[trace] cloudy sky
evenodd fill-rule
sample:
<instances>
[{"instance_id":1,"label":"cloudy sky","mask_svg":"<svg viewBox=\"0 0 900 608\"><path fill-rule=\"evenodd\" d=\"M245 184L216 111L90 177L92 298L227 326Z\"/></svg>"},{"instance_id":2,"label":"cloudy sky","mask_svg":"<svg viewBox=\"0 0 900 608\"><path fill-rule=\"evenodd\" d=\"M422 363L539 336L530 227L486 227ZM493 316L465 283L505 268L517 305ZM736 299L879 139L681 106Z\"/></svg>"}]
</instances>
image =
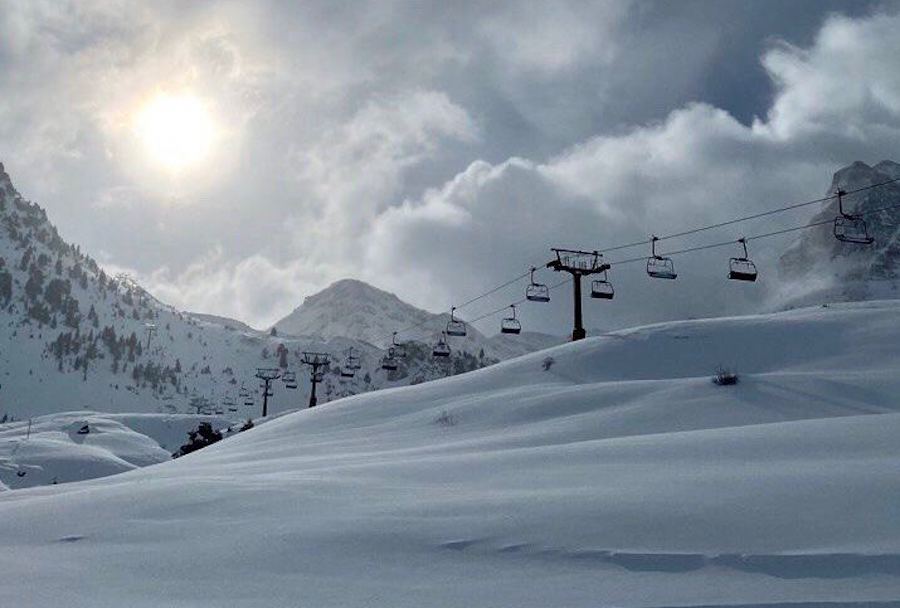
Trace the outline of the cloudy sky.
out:
<instances>
[{"instance_id":1,"label":"cloudy sky","mask_svg":"<svg viewBox=\"0 0 900 608\"><path fill-rule=\"evenodd\" d=\"M23 195L45 206L62 233L111 269L129 270L161 299L186 309L228 315L263 327L291 311L304 297L345 276L360 278L431 310L442 310L547 260L550 246L599 248L821 196L835 170L854 160L900 159L900 6L895 2L770 1L593 2L261 1L165 2L0 0L0 158ZM619 296L605 308L587 311L588 326L745 311L759 306L775 286L775 261L790 241L774 239L754 253L765 279L752 290L722 281L722 251L684 260L677 285L646 279L637 265L616 275ZM522 311L531 327L563 333L570 296L561 289L552 306ZM768 229L768 222L671 243L679 248ZM471 317L520 297L520 284L466 310ZM776 220L800 225L814 209Z\"/></svg>"}]
</instances>

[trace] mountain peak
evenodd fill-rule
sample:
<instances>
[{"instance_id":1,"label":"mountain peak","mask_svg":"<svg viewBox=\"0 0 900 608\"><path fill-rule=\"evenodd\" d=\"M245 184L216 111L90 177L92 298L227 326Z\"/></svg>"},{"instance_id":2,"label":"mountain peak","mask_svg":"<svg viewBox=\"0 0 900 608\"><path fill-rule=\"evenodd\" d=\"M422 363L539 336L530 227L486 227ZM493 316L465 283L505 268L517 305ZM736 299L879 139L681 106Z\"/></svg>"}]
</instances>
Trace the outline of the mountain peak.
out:
<instances>
[{"instance_id":1,"label":"mountain peak","mask_svg":"<svg viewBox=\"0 0 900 608\"><path fill-rule=\"evenodd\" d=\"M306 297L300 306L274 325L281 334L320 336L324 338L339 337L348 337L383 345L386 337L399 328L428 321L437 316L404 302L394 294L380 289L358 279L347 278L336 281L321 291Z\"/></svg>"},{"instance_id":2,"label":"mountain peak","mask_svg":"<svg viewBox=\"0 0 900 608\"><path fill-rule=\"evenodd\" d=\"M810 223L823 223L822 228L803 232L780 258L780 269L782 276L805 289L826 290L844 300L843 293L853 288L852 298L860 298L859 288L865 291L874 286L873 281L887 286L900 277L900 241L897 226L900 221L900 210L888 208L900 199L900 183L884 183L900 177L900 164L889 160L884 160L873 166L857 161L837 171L833 177L829 193L842 189L852 193L842 199L845 212L863 214L868 233L876 240L873 245L863 246L841 242L833 236L830 220L840 215L837 198L831 198Z\"/></svg>"}]
</instances>

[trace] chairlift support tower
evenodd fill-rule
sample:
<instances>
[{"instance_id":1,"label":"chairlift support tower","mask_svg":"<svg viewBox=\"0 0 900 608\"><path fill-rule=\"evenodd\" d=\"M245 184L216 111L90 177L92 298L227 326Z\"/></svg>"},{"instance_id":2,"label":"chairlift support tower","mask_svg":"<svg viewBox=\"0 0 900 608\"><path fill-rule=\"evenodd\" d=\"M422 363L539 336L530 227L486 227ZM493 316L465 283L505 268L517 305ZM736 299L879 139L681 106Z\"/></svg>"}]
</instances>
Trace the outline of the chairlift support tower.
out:
<instances>
[{"instance_id":1,"label":"chairlift support tower","mask_svg":"<svg viewBox=\"0 0 900 608\"><path fill-rule=\"evenodd\" d=\"M586 332L583 326L581 278L610 270L610 264L606 263L598 251L587 251L551 248L556 255L556 259L547 263L546 267L558 272L566 272L572 275L573 283L574 317L572 342L586 338Z\"/></svg>"},{"instance_id":2,"label":"chairlift support tower","mask_svg":"<svg viewBox=\"0 0 900 608\"><path fill-rule=\"evenodd\" d=\"M147 344L146 349L149 351L150 346L153 335L157 332L157 326L152 323L145 323L145 330L147 337Z\"/></svg>"},{"instance_id":3,"label":"chairlift support tower","mask_svg":"<svg viewBox=\"0 0 900 608\"><path fill-rule=\"evenodd\" d=\"M267 417L268 397L272 396L271 387L271 382L281 377L282 371L278 368L257 368L257 373L254 375L261 380L263 384L262 389L263 387L263 401L262 416Z\"/></svg>"},{"instance_id":4,"label":"chairlift support tower","mask_svg":"<svg viewBox=\"0 0 900 608\"><path fill-rule=\"evenodd\" d=\"M303 358L301 362L311 368L310 373L311 389L308 406L310 408L317 406L317 401L316 390L317 384L323 380L323 376L319 369L330 364L330 355L326 353L312 352L303 352Z\"/></svg>"}]
</instances>

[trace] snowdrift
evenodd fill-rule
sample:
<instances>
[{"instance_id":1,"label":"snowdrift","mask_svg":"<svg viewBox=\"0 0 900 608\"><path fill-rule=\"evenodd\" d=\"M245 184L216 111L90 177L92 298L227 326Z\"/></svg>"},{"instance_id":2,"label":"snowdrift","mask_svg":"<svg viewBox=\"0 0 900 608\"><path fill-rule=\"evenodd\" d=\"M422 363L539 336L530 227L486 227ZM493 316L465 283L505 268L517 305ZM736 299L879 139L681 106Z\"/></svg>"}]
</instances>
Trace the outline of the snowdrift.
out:
<instances>
[{"instance_id":1,"label":"snowdrift","mask_svg":"<svg viewBox=\"0 0 900 608\"><path fill-rule=\"evenodd\" d=\"M41 606L62 600L67 606L679 606L802 603L854 606L888 604L900 595L900 413L900 302L872 302L751 317L678 322L633 329L550 349L447 380L360 395L280 418L184 458L104 479L0 493L0 536L11 550L0 552L0 605ZM718 364L738 370L737 386L717 387L709 379Z\"/></svg>"},{"instance_id":2,"label":"snowdrift","mask_svg":"<svg viewBox=\"0 0 900 608\"><path fill-rule=\"evenodd\" d=\"M187 432L196 428L201 421L209 421L217 428L227 427L229 423L225 417L192 415L150 414L112 414L81 411L59 413L36 418L31 421L18 421L0 425L0 485L0 489L14 489L99 478L170 460L172 452L187 441Z\"/></svg>"}]
</instances>

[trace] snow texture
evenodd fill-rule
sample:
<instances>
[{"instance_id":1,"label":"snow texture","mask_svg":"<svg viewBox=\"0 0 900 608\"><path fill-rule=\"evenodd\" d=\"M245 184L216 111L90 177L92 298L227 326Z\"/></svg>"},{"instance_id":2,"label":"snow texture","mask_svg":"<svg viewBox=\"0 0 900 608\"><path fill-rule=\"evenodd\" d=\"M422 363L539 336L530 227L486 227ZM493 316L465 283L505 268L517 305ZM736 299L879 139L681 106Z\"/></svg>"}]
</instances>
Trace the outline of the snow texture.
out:
<instances>
[{"instance_id":1,"label":"snow texture","mask_svg":"<svg viewBox=\"0 0 900 608\"><path fill-rule=\"evenodd\" d=\"M282 417L183 458L101 479L0 493L0 535L7 550L0 552L0 606L31 607L62 603L71 607L239 606L392 606L640 607L649 606L893 606L900 595L900 484L897 477L900 425L900 303L884 301L811 308L761 316L676 322L638 328L560 346L466 374L419 385L361 394ZM739 372L736 386L717 387L710 378L720 364Z\"/></svg>"}]
</instances>

